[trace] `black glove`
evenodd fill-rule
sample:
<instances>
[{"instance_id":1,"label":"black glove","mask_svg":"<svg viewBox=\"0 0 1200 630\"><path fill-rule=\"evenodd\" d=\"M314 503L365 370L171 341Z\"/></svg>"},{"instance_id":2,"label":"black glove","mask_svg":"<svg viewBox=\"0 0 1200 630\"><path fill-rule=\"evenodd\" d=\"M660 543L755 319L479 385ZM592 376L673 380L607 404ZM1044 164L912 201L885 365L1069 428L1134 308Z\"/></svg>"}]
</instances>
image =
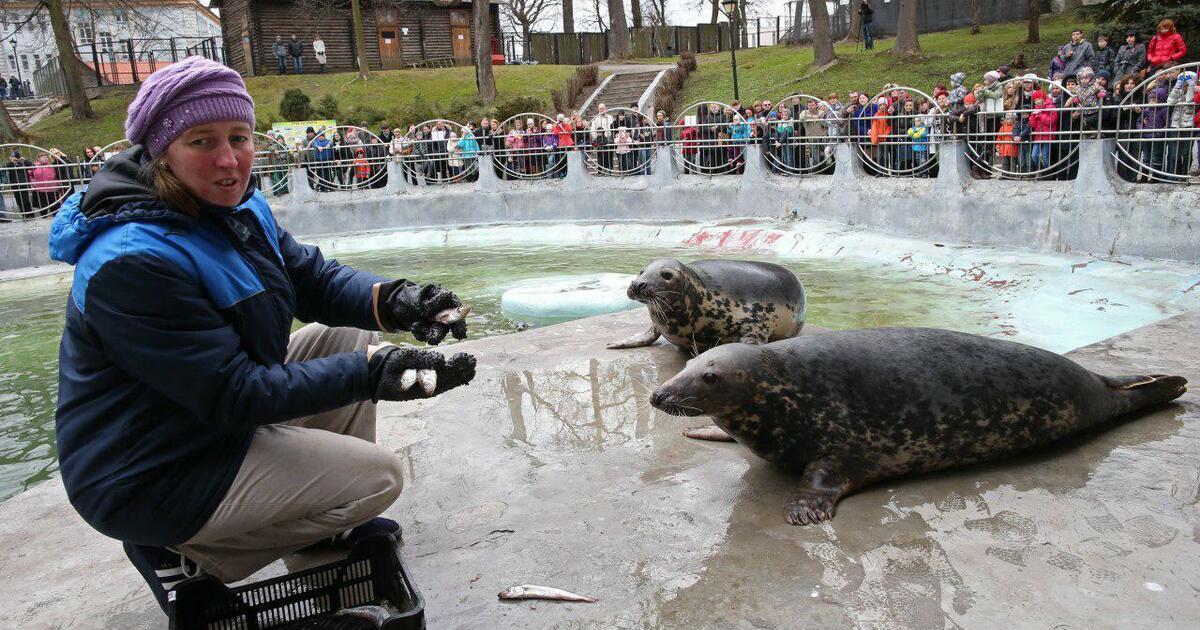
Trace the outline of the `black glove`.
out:
<instances>
[{"instance_id":1,"label":"black glove","mask_svg":"<svg viewBox=\"0 0 1200 630\"><path fill-rule=\"evenodd\" d=\"M369 360L369 384L373 402L384 400L400 401L431 397L470 382L475 377L476 359L467 353L458 353L447 359L440 353L435 351L394 346L385 346L376 350ZM406 389L403 381L405 371L432 370L436 377L436 387L431 394L425 390L422 382L409 382Z\"/></svg>"},{"instance_id":2,"label":"black glove","mask_svg":"<svg viewBox=\"0 0 1200 630\"><path fill-rule=\"evenodd\" d=\"M449 333L461 341L467 335L465 319L448 325L435 321L434 317L443 311L460 307L462 303L452 292L436 284L420 286L406 280L401 279L380 284L377 305L377 314L386 331L393 332L403 330L412 332L416 339L436 346Z\"/></svg>"}]
</instances>

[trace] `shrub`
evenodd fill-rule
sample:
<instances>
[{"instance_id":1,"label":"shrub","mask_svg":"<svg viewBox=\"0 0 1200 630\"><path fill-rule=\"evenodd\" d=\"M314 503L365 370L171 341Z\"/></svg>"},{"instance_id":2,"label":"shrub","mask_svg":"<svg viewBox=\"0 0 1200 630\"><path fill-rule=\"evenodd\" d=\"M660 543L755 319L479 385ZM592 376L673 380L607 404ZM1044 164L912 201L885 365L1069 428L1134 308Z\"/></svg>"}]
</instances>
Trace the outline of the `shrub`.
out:
<instances>
[{"instance_id":1,"label":"shrub","mask_svg":"<svg viewBox=\"0 0 1200 630\"><path fill-rule=\"evenodd\" d=\"M495 117L502 121L516 114L528 112L540 112L544 113L545 107L545 103L537 98L526 96L514 96L495 103Z\"/></svg>"},{"instance_id":2,"label":"shrub","mask_svg":"<svg viewBox=\"0 0 1200 630\"><path fill-rule=\"evenodd\" d=\"M287 90L282 97L279 108L279 112L284 121L302 121L312 119L313 112L310 97L301 90L296 88L292 88Z\"/></svg>"},{"instance_id":3,"label":"shrub","mask_svg":"<svg viewBox=\"0 0 1200 630\"><path fill-rule=\"evenodd\" d=\"M362 123L366 123L367 128L374 129L376 125L385 119L385 114L379 110L368 106L359 106L346 114L345 120L338 120L339 124L362 126Z\"/></svg>"},{"instance_id":4,"label":"shrub","mask_svg":"<svg viewBox=\"0 0 1200 630\"><path fill-rule=\"evenodd\" d=\"M438 114L422 95L418 94L414 99L412 103L398 113L398 117L406 124L418 124L439 117Z\"/></svg>"},{"instance_id":5,"label":"shrub","mask_svg":"<svg viewBox=\"0 0 1200 630\"><path fill-rule=\"evenodd\" d=\"M340 115L340 107L336 98L331 94L327 94L319 101L314 113L321 119L337 119Z\"/></svg>"},{"instance_id":6,"label":"shrub","mask_svg":"<svg viewBox=\"0 0 1200 630\"><path fill-rule=\"evenodd\" d=\"M680 54L680 59L677 64L684 67L688 72L697 70L697 62L695 52L691 51L685 51Z\"/></svg>"},{"instance_id":7,"label":"shrub","mask_svg":"<svg viewBox=\"0 0 1200 630\"><path fill-rule=\"evenodd\" d=\"M675 67L667 71L654 95L654 111L665 111L667 116L673 119L673 113L678 104L677 100L687 79L696 66L694 53L684 52ZM690 54L690 64L686 57Z\"/></svg>"}]
</instances>

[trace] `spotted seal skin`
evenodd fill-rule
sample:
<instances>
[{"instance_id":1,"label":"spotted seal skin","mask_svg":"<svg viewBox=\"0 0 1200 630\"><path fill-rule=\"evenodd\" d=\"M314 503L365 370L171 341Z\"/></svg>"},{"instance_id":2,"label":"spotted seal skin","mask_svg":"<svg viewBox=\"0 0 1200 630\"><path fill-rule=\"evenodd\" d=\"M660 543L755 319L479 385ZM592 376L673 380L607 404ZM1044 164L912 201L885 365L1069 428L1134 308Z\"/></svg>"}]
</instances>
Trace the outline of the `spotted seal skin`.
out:
<instances>
[{"instance_id":1,"label":"spotted seal skin","mask_svg":"<svg viewBox=\"0 0 1200 630\"><path fill-rule=\"evenodd\" d=\"M646 332L607 346L615 349L649 346L662 336L675 345L697 354L719 345L732 342L765 343L796 336L803 326L806 303L804 289L799 279L788 269L771 263L731 260L701 260L688 264L672 259L657 259L642 270L627 290L628 298L647 304L653 326Z\"/></svg>"},{"instance_id":2,"label":"spotted seal skin","mask_svg":"<svg viewBox=\"0 0 1200 630\"><path fill-rule=\"evenodd\" d=\"M1184 377L1161 375L1114 377L1100 376L1057 354L1018 343L945 330L898 328L845 331L799 337L763 345L732 344L720 346L690 360L681 372L655 390L650 404L672 415L709 415L721 429L764 459L786 469L804 472L798 489L785 504L785 519L792 524L811 524L832 518L838 500L864 486L880 480L1001 458L1042 447L1131 412L1171 401L1187 391Z\"/></svg>"}]
</instances>

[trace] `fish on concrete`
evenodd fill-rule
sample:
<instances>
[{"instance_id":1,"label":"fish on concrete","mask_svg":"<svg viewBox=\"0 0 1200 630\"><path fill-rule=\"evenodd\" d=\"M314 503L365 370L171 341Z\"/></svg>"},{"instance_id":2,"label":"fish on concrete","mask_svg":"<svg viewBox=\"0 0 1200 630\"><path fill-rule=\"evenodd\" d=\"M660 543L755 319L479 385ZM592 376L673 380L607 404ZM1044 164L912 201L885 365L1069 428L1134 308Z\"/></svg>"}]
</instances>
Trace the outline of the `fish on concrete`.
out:
<instances>
[{"instance_id":1,"label":"fish on concrete","mask_svg":"<svg viewBox=\"0 0 1200 630\"><path fill-rule=\"evenodd\" d=\"M527 584L509 587L497 594L500 600L537 600L560 601L594 603L596 599L584 596L554 587Z\"/></svg>"}]
</instances>

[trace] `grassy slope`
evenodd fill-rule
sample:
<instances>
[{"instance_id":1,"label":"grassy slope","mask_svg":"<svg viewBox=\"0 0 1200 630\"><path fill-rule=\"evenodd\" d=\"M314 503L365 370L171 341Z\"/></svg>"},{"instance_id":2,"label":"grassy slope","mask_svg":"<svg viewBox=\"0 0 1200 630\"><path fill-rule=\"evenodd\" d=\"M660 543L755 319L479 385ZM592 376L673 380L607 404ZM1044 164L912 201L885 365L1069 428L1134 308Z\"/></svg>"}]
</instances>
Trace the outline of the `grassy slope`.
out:
<instances>
[{"instance_id":1,"label":"grassy slope","mask_svg":"<svg viewBox=\"0 0 1200 630\"><path fill-rule=\"evenodd\" d=\"M324 94L334 94L342 112L347 113L357 107L368 107L379 111L398 122L402 112L411 105L419 93L434 110L473 98L476 91L473 67L375 72L367 82L352 81L356 75L349 73L319 75L250 77L245 81L256 103L259 120L265 123L271 115L278 121L278 105L284 91L297 86L311 98L314 108ZM132 90L91 101L98 116L96 120L72 121L69 111L60 112L32 128L33 144L46 147L60 147L69 154L79 153L84 145L104 145L122 138L125 112L133 96ZM550 90L562 88L574 69L570 66L497 66L494 70L500 102L507 97L526 96L540 99L550 106Z\"/></svg>"},{"instance_id":2,"label":"grassy slope","mask_svg":"<svg viewBox=\"0 0 1200 630\"><path fill-rule=\"evenodd\" d=\"M831 91L837 91L843 98L851 90L880 91L885 82L895 82L929 92L939 83L949 86L949 76L958 70L967 73L969 84L982 80L982 74L1012 60L1017 52L1024 52L1032 72L1047 73L1050 59L1059 45L1069 40L1069 33L1075 26L1092 27L1067 16L1060 15L1041 19L1039 44L1024 44L1027 33L1025 22L985 25L981 34L972 35L965 29L919 35L922 52L911 58L894 58L884 52L891 49L895 39L877 40L875 50L856 50L853 43L835 47L840 63L830 69L802 82L796 80L812 71L813 53L811 47L772 47L737 51L739 90L742 101L767 98L774 100L799 91L824 98ZM732 101L732 82L729 53L698 55L699 72L691 75L678 102L684 104L705 100Z\"/></svg>"}]
</instances>

